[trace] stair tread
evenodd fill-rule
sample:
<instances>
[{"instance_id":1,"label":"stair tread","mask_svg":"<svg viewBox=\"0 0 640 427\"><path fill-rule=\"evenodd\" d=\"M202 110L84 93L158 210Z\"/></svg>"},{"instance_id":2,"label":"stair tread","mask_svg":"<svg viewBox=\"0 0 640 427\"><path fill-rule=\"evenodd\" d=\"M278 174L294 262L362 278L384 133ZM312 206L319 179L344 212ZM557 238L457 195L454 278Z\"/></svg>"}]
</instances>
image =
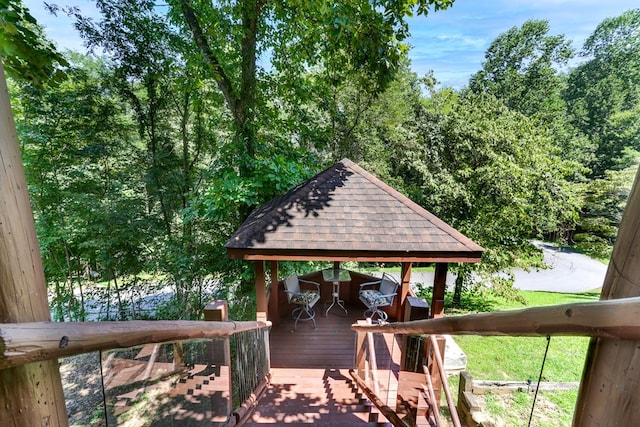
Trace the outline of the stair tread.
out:
<instances>
[{"instance_id":1,"label":"stair tread","mask_svg":"<svg viewBox=\"0 0 640 427\"><path fill-rule=\"evenodd\" d=\"M316 425L337 427L358 425L379 427L389 425L384 418L375 411L371 412L372 406L344 371L329 371L322 369L279 369L274 369L271 373L270 383L247 422L243 425L250 426L257 426L263 424L309 425L310 422Z\"/></svg>"}]
</instances>

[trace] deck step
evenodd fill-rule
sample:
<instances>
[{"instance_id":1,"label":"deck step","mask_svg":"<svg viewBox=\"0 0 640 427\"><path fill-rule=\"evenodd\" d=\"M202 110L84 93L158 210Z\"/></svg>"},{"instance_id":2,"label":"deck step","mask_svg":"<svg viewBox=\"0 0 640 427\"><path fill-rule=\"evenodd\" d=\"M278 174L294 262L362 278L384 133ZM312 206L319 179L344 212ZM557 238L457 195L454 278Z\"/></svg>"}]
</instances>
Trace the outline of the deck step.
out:
<instances>
[{"instance_id":1,"label":"deck step","mask_svg":"<svg viewBox=\"0 0 640 427\"><path fill-rule=\"evenodd\" d=\"M381 427L390 425L384 417L378 413L368 400L364 398L351 379L347 370L303 369L299 370L283 369L273 369L271 382L245 426L256 426L266 424L308 425L329 426L335 427L360 425Z\"/></svg>"}]
</instances>

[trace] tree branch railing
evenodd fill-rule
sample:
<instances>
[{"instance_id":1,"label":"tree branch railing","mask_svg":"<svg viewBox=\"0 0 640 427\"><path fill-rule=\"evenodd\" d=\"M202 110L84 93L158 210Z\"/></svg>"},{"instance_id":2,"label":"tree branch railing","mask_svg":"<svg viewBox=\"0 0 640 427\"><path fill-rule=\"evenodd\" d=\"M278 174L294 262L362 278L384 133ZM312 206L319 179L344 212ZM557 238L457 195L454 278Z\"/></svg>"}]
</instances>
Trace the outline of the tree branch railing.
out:
<instances>
[{"instance_id":1,"label":"tree branch railing","mask_svg":"<svg viewBox=\"0 0 640 427\"><path fill-rule=\"evenodd\" d=\"M184 351L182 341L223 338L225 344L218 344L215 354L224 356L224 361L217 356L217 362L205 361L196 363L213 363L223 370L222 385L228 390L225 407L221 406L211 414L219 419L226 419L226 426L236 425L253 407L268 383L270 367L269 352L269 330L272 322L259 321L235 322L186 321L127 321L123 322L102 322L70 323L41 322L0 324L0 369L8 369L30 363L93 352L124 349L125 354L131 353L133 347L154 344L149 349L149 360L144 362L136 357L141 365L140 375L130 379L136 387L161 381L175 374L187 375L191 379L193 365L183 365ZM174 370L151 377L151 372L155 365L159 343L174 343L173 358ZM102 364L110 367L115 361L113 353ZM105 377L101 370L104 394L105 390ZM109 374L118 375L118 365L114 365L116 370ZM227 377L229 382L225 387L224 382ZM104 416L114 416L106 412ZM231 352L230 341L234 347Z\"/></svg>"},{"instance_id":2,"label":"tree branch railing","mask_svg":"<svg viewBox=\"0 0 640 427\"><path fill-rule=\"evenodd\" d=\"M640 340L640 297L567 304L490 313L473 314L403 322L379 324L366 324L362 322L352 325L352 330L356 331L359 336L367 334L387 334L430 335L431 347L435 348L434 335L447 334L451 335L510 336L586 336L622 340ZM455 406L449 394L445 393L452 415L455 411ZM433 399L432 387L425 383L425 393ZM444 370L439 366L440 378L446 390L446 375L443 379ZM357 347L356 352L356 361L361 360L365 353ZM442 366L442 361L438 362L440 354L434 351L434 360Z\"/></svg>"},{"instance_id":3,"label":"tree branch railing","mask_svg":"<svg viewBox=\"0 0 640 427\"><path fill-rule=\"evenodd\" d=\"M453 400L444 366L443 360L439 351L437 350L439 346L434 335L430 335L429 338L431 344L430 346L435 362L435 366L432 367L437 370L441 380L452 422L455 427L459 427L461 426L455 403ZM437 425L441 425L439 413L431 379L428 371L429 367L424 367L424 371L426 377L425 381L429 389L430 402L429 406L434 415Z\"/></svg>"},{"instance_id":4,"label":"tree branch railing","mask_svg":"<svg viewBox=\"0 0 640 427\"><path fill-rule=\"evenodd\" d=\"M119 322L87 322L63 323L51 322L5 323L0 324L0 370L35 362L60 358L84 353L130 347L138 345L204 338L226 337L240 332L270 327L272 322L256 321L234 322L180 321L123 321Z\"/></svg>"},{"instance_id":5,"label":"tree branch railing","mask_svg":"<svg viewBox=\"0 0 640 427\"><path fill-rule=\"evenodd\" d=\"M436 334L493 336L497 335L520 336L585 336L624 340L640 340L640 297L557 305L499 312L463 315L405 322L371 325L353 324L351 328L357 332L408 334Z\"/></svg>"},{"instance_id":6,"label":"tree branch railing","mask_svg":"<svg viewBox=\"0 0 640 427\"><path fill-rule=\"evenodd\" d=\"M380 382L378 374L378 355L376 349L373 332L358 334L356 342L356 350L355 369L351 369L349 372L356 384L368 398L393 426L398 427L408 427L405 422L392 408L388 406L387 402L381 396ZM371 319L369 318L358 323L361 324L371 325ZM383 391L388 394L388 389Z\"/></svg>"}]
</instances>

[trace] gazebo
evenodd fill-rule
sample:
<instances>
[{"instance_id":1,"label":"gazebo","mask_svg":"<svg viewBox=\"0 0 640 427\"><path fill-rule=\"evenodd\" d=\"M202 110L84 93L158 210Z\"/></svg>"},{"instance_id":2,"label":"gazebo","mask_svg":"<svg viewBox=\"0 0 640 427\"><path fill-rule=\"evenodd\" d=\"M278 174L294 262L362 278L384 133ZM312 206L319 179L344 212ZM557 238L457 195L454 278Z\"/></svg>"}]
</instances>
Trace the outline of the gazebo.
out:
<instances>
[{"instance_id":1,"label":"gazebo","mask_svg":"<svg viewBox=\"0 0 640 427\"><path fill-rule=\"evenodd\" d=\"M403 307L409 292L412 263L435 263L431 317L443 316L448 263L480 262L483 248L349 159L343 159L280 196L255 209L225 245L229 258L255 262L257 320L278 320L278 300L273 291L268 301L264 262L271 262L271 283L278 283L278 261L333 261L336 269L342 261L401 263L400 286L394 316L398 321L403 321Z\"/></svg>"}]
</instances>

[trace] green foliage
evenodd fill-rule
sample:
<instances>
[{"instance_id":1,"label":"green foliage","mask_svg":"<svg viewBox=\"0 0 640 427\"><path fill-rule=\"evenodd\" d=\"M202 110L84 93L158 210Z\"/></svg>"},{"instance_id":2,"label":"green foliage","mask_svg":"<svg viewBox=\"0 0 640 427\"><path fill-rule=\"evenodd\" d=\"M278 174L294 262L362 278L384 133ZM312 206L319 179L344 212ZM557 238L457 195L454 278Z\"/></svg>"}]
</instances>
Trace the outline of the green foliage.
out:
<instances>
[{"instance_id":1,"label":"green foliage","mask_svg":"<svg viewBox=\"0 0 640 427\"><path fill-rule=\"evenodd\" d=\"M482 70L475 74L470 81L470 88L475 92L488 92L504 102L509 108L528 116L538 116L548 121L557 115L563 113L564 107L560 98L560 89L562 85L562 79L557 70L565 66L573 54L569 41L562 35L549 36L549 21L535 20L528 20L520 27L514 27L497 37L486 51Z\"/></svg>"},{"instance_id":2,"label":"green foliage","mask_svg":"<svg viewBox=\"0 0 640 427\"><path fill-rule=\"evenodd\" d=\"M640 149L636 127L632 126L628 134L622 137L620 125L631 117L637 117L637 107L639 99L640 75L640 36L637 29L640 24L640 9L632 9L617 17L605 19L595 30L585 43L582 52L588 61L571 70L564 96L569 107L571 121L583 134L588 136L596 148L595 156L587 166L591 169L591 176L595 178L603 178L606 170L613 169L623 169L634 164L623 160L625 147L636 151ZM632 119L626 123L637 121Z\"/></svg>"},{"instance_id":3,"label":"green foliage","mask_svg":"<svg viewBox=\"0 0 640 427\"><path fill-rule=\"evenodd\" d=\"M20 0L0 0L0 53L6 70L10 76L28 81L35 86L40 86L47 82L56 84L62 81L65 76L64 71L59 68L69 65L66 61L56 50L53 44L45 38L42 29L24 6Z\"/></svg>"},{"instance_id":4,"label":"green foliage","mask_svg":"<svg viewBox=\"0 0 640 427\"><path fill-rule=\"evenodd\" d=\"M505 295L510 292L510 276L493 274L516 267L541 266L532 255L537 250L528 242L531 237L571 229L577 218L579 203L574 186L566 179L574 175L577 165L560 159L550 138L536 126L535 122L507 108L491 96L471 93L458 95L446 90L432 95L432 110L420 110L417 116L419 131L417 144L397 153L400 159L398 175L404 177L405 188L410 197L484 247L483 261L476 270L482 279L498 293ZM458 289L472 285L469 274L471 266L460 267Z\"/></svg>"},{"instance_id":5,"label":"green foliage","mask_svg":"<svg viewBox=\"0 0 640 427\"><path fill-rule=\"evenodd\" d=\"M577 248L594 257L607 260L610 256L613 245L615 241L626 203L629 196L636 172L637 167L633 166L620 171L606 171L603 179L594 179L588 183L585 193L583 211L573 238Z\"/></svg>"}]
</instances>

